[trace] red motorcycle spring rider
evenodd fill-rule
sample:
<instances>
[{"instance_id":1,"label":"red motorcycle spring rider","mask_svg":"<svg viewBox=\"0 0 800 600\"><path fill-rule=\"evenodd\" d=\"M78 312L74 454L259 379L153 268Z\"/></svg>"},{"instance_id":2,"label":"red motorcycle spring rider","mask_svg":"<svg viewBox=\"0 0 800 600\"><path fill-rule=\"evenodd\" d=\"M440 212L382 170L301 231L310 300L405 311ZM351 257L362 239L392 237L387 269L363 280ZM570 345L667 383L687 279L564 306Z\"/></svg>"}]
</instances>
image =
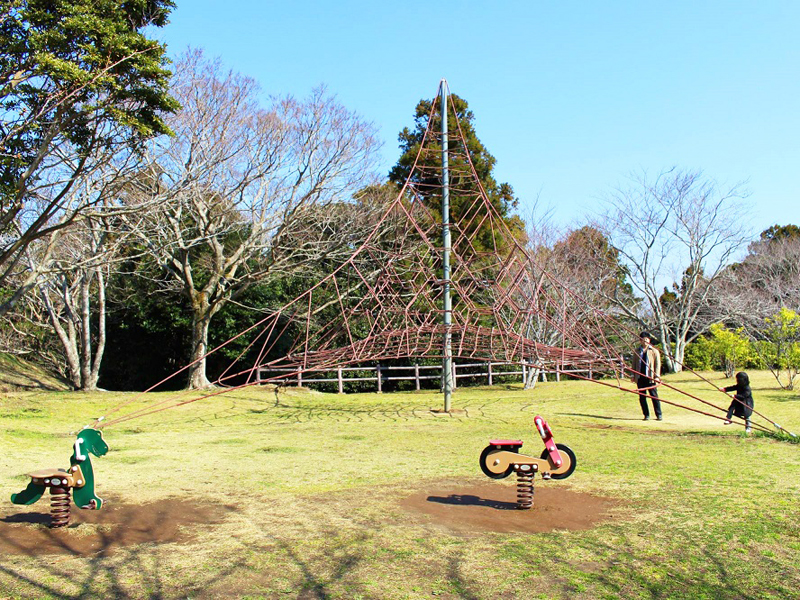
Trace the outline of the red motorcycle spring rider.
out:
<instances>
[{"instance_id":1,"label":"red motorcycle spring rider","mask_svg":"<svg viewBox=\"0 0 800 600\"><path fill-rule=\"evenodd\" d=\"M501 439L491 440L480 456L480 467L487 476L494 479L502 479L513 473L517 473L517 486L518 508L529 509L533 507L534 484L534 475L539 472L544 480L568 478L576 469L576 456L572 449L565 445L554 441L552 431L546 421L540 416L535 416L534 423L545 445L545 449L539 458L518 453L523 444L522 440L511 440Z\"/></svg>"}]
</instances>

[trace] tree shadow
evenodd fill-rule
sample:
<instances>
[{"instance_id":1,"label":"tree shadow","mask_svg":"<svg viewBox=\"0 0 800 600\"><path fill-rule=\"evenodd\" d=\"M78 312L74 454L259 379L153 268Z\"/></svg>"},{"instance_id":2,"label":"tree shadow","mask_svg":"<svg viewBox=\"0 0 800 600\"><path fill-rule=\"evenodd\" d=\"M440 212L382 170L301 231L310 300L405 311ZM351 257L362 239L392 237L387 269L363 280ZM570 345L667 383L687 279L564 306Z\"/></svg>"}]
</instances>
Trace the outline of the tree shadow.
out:
<instances>
[{"instance_id":1,"label":"tree shadow","mask_svg":"<svg viewBox=\"0 0 800 600\"><path fill-rule=\"evenodd\" d=\"M603 415L588 414L582 413L556 413L561 416L565 416L582 417L605 420L633 421L641 421L641 417L615 417Z\"/></svg>"},{"instance_id":2,"label":"tree shadow","mask_svg":"<svg viewBox=\"0 0 800 600\"><path fill-rule=\"evenodd\" d=\"M10 515L0 518L0 522L17 524L21 523L30 524L36 524L49 525L51 521L51 517L48 513L33 512L28 513L19 513Z\"/></svg>"},{"instance_id":3,"label":"tree shadow","mask_svg":"<svg viewBox=\"0 0 800 600\"><path fill-rule=\"evenodd\" d=\"M153 543L146 542L128 546L120 546L121 536L119 530L97 531L93 537L100 542L90 552L76 547L62 529L56 530L44 529L44 536L50 542L44 552L32 552L27 545L16 543L0 529L0 538L7 551L0 555L0 587L12 597L49 597L67 600L87 598L162 598L172 595L175 583L159 561L153 554ZM219 571L194 571L188 586L181 585L186 598L205 593L210 586L229 581L230 589L235 589L245 563L243 559L228 557ZM49 520L49 516L35 513L24 513L3 518L1 522L19 524L37 524ZM144 528L148 531L161 530L169 526L170 515L164 514ZM76 569L73 560L81 556L86 560L86 569ZM68 561L59 560L57 556L66 554L75 558ZM76 523L69 527L75 529L85 527L87 523ZM134 523L122 525L137 529ZM113 560L108 557L115 553Z\"/></svg>"}]
</instances>

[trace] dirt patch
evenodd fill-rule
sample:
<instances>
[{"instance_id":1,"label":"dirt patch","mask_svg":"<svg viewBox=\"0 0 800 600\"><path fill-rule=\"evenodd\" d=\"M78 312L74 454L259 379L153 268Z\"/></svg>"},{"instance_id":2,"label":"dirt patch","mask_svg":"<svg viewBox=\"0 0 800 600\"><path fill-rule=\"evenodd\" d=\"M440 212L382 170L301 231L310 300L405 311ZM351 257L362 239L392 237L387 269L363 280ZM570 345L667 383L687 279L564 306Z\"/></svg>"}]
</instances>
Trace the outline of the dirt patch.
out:
<instances>
[{"instance_id":1,"label":"dirt patch","mask_svg":"<svg viewBox=\"0 0 800 600\"><path fill-rule=\"evenodd\" d=\"M416 494L401 501L401 506L407 510L425 515L434 523L456 532L488 531L506 533L540 533L558 529L573 530L586 530L611 519L610 510L621 504L619 500L566 490L560 483L536 481L533 509L518 510L516 498L516 486L505 483L483 484L467 487L454 486Z\"/></svg>"},{"instance_id":2,"label":"dirt patch","mask_svg":"<svg viewBox=\"0 0 800 600\"><path fill-rule=\"evenodd\" d=\"M191 539L201 532L200 528L194 526L220 523L226 514L233 511L236 507L175 500L166 500L147 504L138 505L111 501L98 511L78 509L72 506L70 526L64 528L50 529L49 505L45 503L28 507L20 506L22 512L10 513L6 509L0 517L0 554L18 554L30 556L49 554L65 554L77 556L100 555L109 555L119 548L146 543L160 543L183 542Z\"/></svg>"}]
</instances>

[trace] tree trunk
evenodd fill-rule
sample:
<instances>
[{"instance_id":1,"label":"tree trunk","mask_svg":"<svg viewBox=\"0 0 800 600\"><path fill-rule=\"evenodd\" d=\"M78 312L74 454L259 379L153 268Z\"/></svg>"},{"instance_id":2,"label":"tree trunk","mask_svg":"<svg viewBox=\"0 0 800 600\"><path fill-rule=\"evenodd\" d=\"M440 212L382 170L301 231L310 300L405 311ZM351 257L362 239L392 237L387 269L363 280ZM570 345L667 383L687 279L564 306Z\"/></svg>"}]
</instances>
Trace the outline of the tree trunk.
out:
<instances>
[{"instance_id":1,"label":"tree trunk","mask_svg":"<svg viewBox=\"0 0 800 600\"><path fill-rule=\"evenodd\" d=\"M90 293L91 271L86 271L81 274L80 285L80 385L80 390L87 391L94 389L94 385L91 382L91 362L92 354L91 331L91 316Z\"/></svg>"},{"instance_id":2,"label":"tree trunk","mask_svg":"<svg viewBox=\"0 0 800 600\"><path fill-rule=\"evenodd\" d=\"M78 345L77 337L74 325L72 321L68 321L67 326L67 334L63 337L59 335L65 350L65 356L68 366L70 379L75 389L81 389L80 355Z\"/></svg>"},{"instance_id":3,"label":"tree trunk","mask_svg":"<svg viewBox=\"0 0 800 600\"><path fill-rule=\"evenodd\" d=\"M99 372L105 345L105 318L106 314L105 289L105 280L101 268L94 271L89 271L85 273L81 282L81 329L80 370L81 376L80 389L84 391L96 391L99 377ZM93 348L91 332L91 317L90 287L94 275L97 279L97 295L96 302L98 335L96 347Z\"/></svg>"},{"instance_id":4,"label":"tree trunk","mask_svg":"<svg viewBox=\"0 0 800 600\"><path fill-rule=\"evenodd\" d=\"M540 367L534 367L536 368L528 367L526 374L526 379L524 383L524 389L527 390L531 389L535 389L536 384L540 373Z\"/></svg>"},{"instance_id":5,"label":"tree trunk","mask_svg":"<svg viewBox=\"0 0 800 600\"><path fill-rule=\"evenodd\" d=\"M58 315L46 290L42 289L41 296L45 305L49 319L64 350L64 355L69 373L69 379L75 389L80 389L81 383L80 358L74 325L71 319L71 314L67 306L66 330L59 320Z\"/></svg>"},{"instance_id":6,"label":"tree trunk","mask_svg":"<svg viewBox=\"0 0 800 600\"><path fill-rule=\"evenodd\" d=\"M98 291L97 300L97 312L98 332L97 343L90 375L92 389L97 389L97 382L99 378L100 369L104 352L106 340L106 309L105 278L102 269L97 270Z\"/></svg>"},{"instance_id":7,"label":"tree trunk","mask_svg":"<svg viewBox=\"0 0 800 600\"><path fill-rule=\"evenodd\" d=\"M188 384L189 389L205 389L211 387L211 382L207 379L206 368L207 363L206 358L208 351L208 333L210 321L214 311L208 302L206 294L202 292L194 295L192 302L193 311L192 318L192 350Z\"/></svg>"},{"instance_id":8,"label":"tree trunk","mask_svg":"<svg viewBox=\"0 0 800 600\"><path fill-rule=\"evenodd\" d=\"M677 373L682 371L685 358L685 352L688 344L689 330L689 326L690 322L694 322L694 317L691 321L687 318L684 322L686 327L681 327L678 331L676 335L673 365L673 371Z\"/></svg>"},{"instance_id":9,"label":"tree trunk","mask_svg":"<svg viewBox=\"0 0 800 600\"><path fill-rule=\"evenodd\" d=\"M672 372L679 373L682 369L685 342L682 344L680 339L676 339L675 347L673 348L670 341L670 333L664 324L660 324L658 329L661 340L661 345L663 349L662 356L662 373ZM665 321L663 315L658 315L657 318Z\"/></svg>"}]
</instances>

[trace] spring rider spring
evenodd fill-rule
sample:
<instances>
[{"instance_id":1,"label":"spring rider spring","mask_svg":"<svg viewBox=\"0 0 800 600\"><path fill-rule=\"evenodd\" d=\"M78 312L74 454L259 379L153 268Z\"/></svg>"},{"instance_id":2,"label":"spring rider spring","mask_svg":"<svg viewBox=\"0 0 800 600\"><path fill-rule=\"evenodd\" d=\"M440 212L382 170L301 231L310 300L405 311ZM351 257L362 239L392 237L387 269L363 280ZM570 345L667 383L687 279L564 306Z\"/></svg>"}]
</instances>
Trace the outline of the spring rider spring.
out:
<instances>
[{"instance_id":1,"label":"spring rider spring","mask_svg":"<svg viewBox=\"0 0 800 600\"><path fill-rule=\"evenodd\" d=\"M28 473L31 480L25 490L10 497L13 504L31 505L41 498L47 488L51 492L51 527L56 528L68 525L70 517L70 490L74 490L72 493L75 504L82 509L101 509L103 502L94 492L95 480L89 453L99 457L108 453L108 446L102 437L101 430L86 428L80 431L74 444L69 469L46 469Z\"/></svg>"},{"instance_id":2,"label":"spring rider spring","mask_svg":"<svg viewBox=\"0 0 800 600\"><path fill-rule=\"evenodd\" d=\"M539 458L519 454L519 450L524 443L520 440L511 440L501 439L491 440L480 456L480 467L484 474L493 479L502 479L513 473L517 473L517 508L522 509L531 509L533 505L534 487L534 475L539 472L544 480L568 478L576 469L576 457L574 452L566 445L554 441L551 429L543 417L535 416L534 423L545 445L545 449Z\"/></svg>"}]
</instances>

